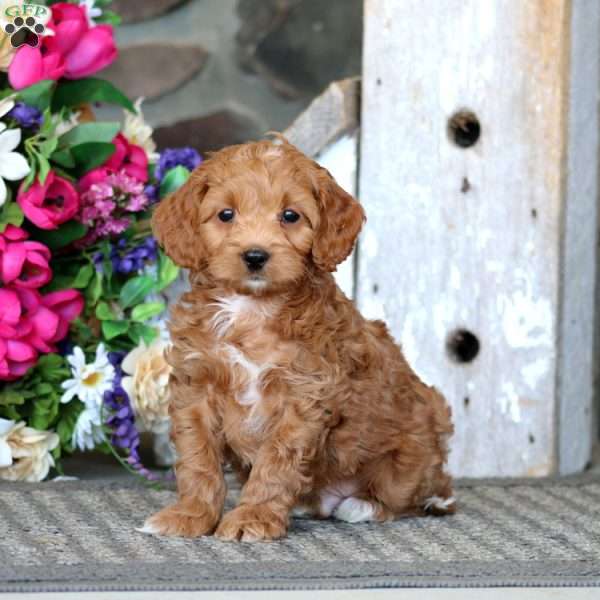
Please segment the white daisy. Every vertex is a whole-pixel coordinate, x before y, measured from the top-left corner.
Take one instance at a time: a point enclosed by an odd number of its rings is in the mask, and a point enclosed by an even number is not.
[[[85,355],[80,347],[75,347],[72,354],[67,357],[72,372],[73,378],[66,380],[61,384],[65,391],[61,398],[61,403],[69,403],[75,396],[84,402],[87,408],[99,410],[103,400],[104,392],[111,390],[115,374],[114,368],[109,361],[108,355],[102,343],[97,348],[94,363],[86,364]]]
[[[4,180],[17,181],[27,176],[30,172],[30,168],[24,156],[14,151],[19,145],[21,141],[21,129],[7,129],[6,124],[0,122],[0,207],[5,203],[7,196],[7,189]]]
[[[79,4],[80,6],[85,7],[89,25],[90,27],[94,27],[97,23],[93,19],[99,18],[102,14],[102,10],[94,5],[96,0],[81,0]]]
[[[102,426],[100,410],[98,407],[86,407],[83,412],[79,415],[75,425],[72,437],[72,442],[73,446],[80,450],[93,450],[99,444],[103,442],[105,438]]]

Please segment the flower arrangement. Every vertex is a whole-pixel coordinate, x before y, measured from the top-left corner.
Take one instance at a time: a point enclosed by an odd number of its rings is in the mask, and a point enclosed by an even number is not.
[[[75,450],[98,449],[113,453],[131,468],[150,478],[154,476],[142,466],[139,454],[139,430],[150,431],[164,437],[168,429],[166,381],[170,372],[162,353],[169,340],[163,322],[166,309],[166,290],[178,276],[178,268],[159,250],[149,228],[154,203],[183,184],[202,158],[192,149],[171,149],[157,153],[139,101],[134,104],[121,91],[95,75],[118,56],[112,30],[119,18],[107,10],[110,0],[87,0],[80,2],[37,2],[47,8],[44,31],[36,47],[26,44],[16,48],[0,32],[0,479],[38,481],[54,471],[61,472],[61,458]],[[90,106],[96,103],[113,104],[124,108],[124,122],[96,122]],[[30,2],[16,0],[8,4],[23,8]],[[0,10],[8,3],[0,0]]]

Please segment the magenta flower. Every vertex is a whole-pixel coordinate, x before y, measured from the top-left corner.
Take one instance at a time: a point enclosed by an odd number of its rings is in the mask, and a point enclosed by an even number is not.
[[[8,225],[3,234],[0,234],[0,282],[5,285],[12,284],[17,287],[32,288],[38,288],[49,282],[53,274],[48,263],[51,257],[49,249],[41,243],[27,240],[28,234],[20,228]]]
[[[55,36],[46,38],[48,47],[56,50],[63,55],[65,64],[65,77],[69,79],[77,79],[90,76],[111,64],[119,55],[114,41],[113,28],[109,25],[90,26],[85,6],[78,5],[64,2],[52,4],[52,16],[55,26]]]
[[[9,83],[14,89],[19,90],[34,84],[42,80],[57,80],[65,74],[65,66],[63,57],[59,52],[50,50],[44,48],[44,42],[42,42],[41,47],[33,48],[27,45],[21,46],[16,52],[10,64],[8,71]]]
[[[0,380],[11,381],[24,375],[37,361],[39,353],[57,352],[56,344],[66,336],[69,323],[82,312],[84,303],[81,294],[75,290],[64,290],[43,296],[36,290],[14,287],[0,288]]]
[[[79,196],[73,185],[67,180],[58,176],[54,172],[50,171],[44,184],[40,183],[39,179],[34,182],[26,192],[21,186],[17,198],[17,202],[27,218],[39,228],[48,230],[57,228],[61,224],[71,219],[77,214],[80,205]]]
[[[111,141],[115,146],[115,151],[102,166],[92,170],[82,177],[79,183],[79,188],[81,192],[87,191],[93,184],[105,181],[110,174],[123,173],[129,177],[138,181],[144,183],[148,180],[148,160],[146,152],[141,147],[131,143],[120,133]]]

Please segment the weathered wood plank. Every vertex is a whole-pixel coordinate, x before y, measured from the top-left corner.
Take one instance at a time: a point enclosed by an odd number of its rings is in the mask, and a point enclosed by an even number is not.
[[[356,196],[357,190],[358,140],[360,92],[360,78],[350,78],[332,83],[321,95],[317,97],[283,134],[289,141],[330,171],[340,185],[349,193]],[[352,298],[354,294],[354,277],[355,253],[337,267],[336,280],[346,295]]]
[[[359,192],[369,218],[360,248],[357,290],[359,306],[370,315],[385,318],[418,374],[444,392],[453,406],[456,430],[451,458],[451,471],[461,475],[540,475],[577,469],[589,454],[590,420],[584,420],[591,396],[593,253],[596,220],[597,132],[598,51],[598,6],[590,0],[577,1],[572,13],[569,0],[515,2],[468,0],[366,0],[361,153]],[[464,149],[449,139],[448,120],[464,108],[478,118],[482,132],[476,144]],[[452,338],[457,329],[469,331],[480,344],[473,361],[458,362],[447,348],[453,338],[465,358],[476,349],[472,337]],[[576,139],[583,128],[587,134],[581,144]],[[579,446],[568,456],[569,444]]]

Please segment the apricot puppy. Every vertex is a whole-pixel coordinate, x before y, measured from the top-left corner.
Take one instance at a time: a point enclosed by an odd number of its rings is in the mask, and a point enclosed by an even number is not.
[[[153,219],[154,233],[168,255],[179,265],[189,268],[192,288],[172,310],[170,326],[173,345],[166,358],[173,367],[170,383],[172,435],[177,451],[177,502],[147,519],[143,532],[191,537],[213,534],[224,540],[271,540],[285,536],[292,510],[301,508],[320,518],[334,517],[348,522],[379,521],[409,515],[444,514],[456,511],[450,478],[443,469],[447,458],[447,440],[453,431],[449,408],[441,394],[418,379],[381,321],[366,321],[336,285],[331,272],[350,254],[365,217],[361,205],[336,184],[330,174],[283,139],[233,146],[216,153],[194,171],[186,185],[159,204]],[[244,483],[238,507],[222,516],[226,490],[222,465],[232,463]]]

